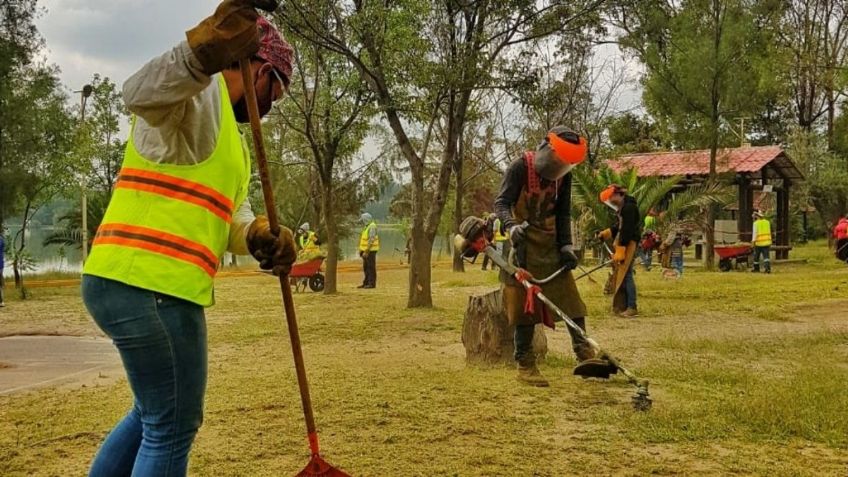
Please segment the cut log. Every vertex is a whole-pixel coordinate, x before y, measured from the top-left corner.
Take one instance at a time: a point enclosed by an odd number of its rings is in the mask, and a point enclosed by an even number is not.
[[[514,326],[510,326],[503,306],[501,289],[497,289],[486,293],[470,296],[465,314],[462,333],[462,341],[466,350],[466,361],[472,363],[503,364],[512,364],[514,351]],[[547,342],[543,325],[536,325],[533,341],[533,348],[539,360],[544,359],[547,352]]]

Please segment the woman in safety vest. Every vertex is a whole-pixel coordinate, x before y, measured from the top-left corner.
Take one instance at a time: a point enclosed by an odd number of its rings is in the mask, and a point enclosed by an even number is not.
[[[122,95],[128,109],[134,114],[122,166],[108,209],[93,241],[93,248],[83,270],[82,296],[89,313],[119,351],[133,396],[129,411],[102,443],[91,467],[89,476],[184,477],[191,446],[202,422],[207,376],[207,338],[204,308],[213,305],[213,281],[222,255],[228,250],[237,254],[251,253],[264,269],[284,275],[296,258],[291,230],[284,228],[275,237],[265,216],[254,217],[247,199],[250,170],[249,154],[237,124],[249,122],[239,60],[250,59],[260,112],[267,115],[273,102],[282,97],[292,72],[292,48],[268,22],[257,15],[250,1],[224,1],[212,16],[187,32],[187,40],[144,66],[124,83]]]

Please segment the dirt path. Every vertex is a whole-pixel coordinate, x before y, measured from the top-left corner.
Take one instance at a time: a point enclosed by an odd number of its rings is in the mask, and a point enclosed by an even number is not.
[[[108,339],[88,337],[56,336],[13,336],[0,339],[0,395],[23,392],[39,388],[54,386],[73,388],[98,384],[106,384],[121,376],[121,366],[118,354]]]

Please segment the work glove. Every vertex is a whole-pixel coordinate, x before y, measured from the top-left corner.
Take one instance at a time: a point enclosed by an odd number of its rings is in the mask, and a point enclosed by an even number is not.
[[[257,216],[248,228],[247,235],[247,246],[251,254],[260,264],[260,268],[264,270],[272,270],[275,275],[286,275],[290,272],[292,264],[296,261],[297,255],[294,240],[291,230],[281,226],[277,237],[272,234],[268,219],[264,216]]]
[[[608,228],[601,231],[596,232],[595,235],[595,239],[597,240],[601,240],[606,241],[611,239],[612,237],[612,230]]]
[[[559,249],[561,262],[563,267],[568,270],[572,270],[578,267],[579,261],[577,256],[573,251],[573,245],[564,245]]]
[[[515,248],[519,247],[526,239],[526,230],[529,224],[525,223],[519,225],[515,225],[510,228],[509,233],[511,245]]]
[[[613,261],[619,264],[623,264],[626,258],[626,247],[620,245],[616,245],[613,257]]]
[[[264,7],[266,2],[256,2],[248,0],[224,0],[217,8],[214,14],[200,22],[197,26],[186,32],[188,43],[194,55],[200,64],[204,73],[210,76],[223,70],[240,60],[250,58],[258,52],[260,45],[260,36],[256,23],[258,15],[254,7],[259,6]]]

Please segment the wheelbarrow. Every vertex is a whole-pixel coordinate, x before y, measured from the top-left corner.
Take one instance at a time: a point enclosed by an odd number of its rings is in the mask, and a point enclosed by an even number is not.
[[[719,269],[723,272],[730,271],[733,267],[733,262],[735,259],[735,264],[737,268],[744,263],[744,267],[747,268],[748,264],[748,257],[752,254],[753,250],[752,246],[748,244],[739,244],[735,245],[717,245],[714,247],[715,253],[719,255]]]
[[[325,277],[321,270],[323,263],[325,257],[316,257],[306,261],[294,264],[289,274],[290,282],[297,292],[304,291],[308,287],[315,292],[319,292],[323,290],[325,285]]]

